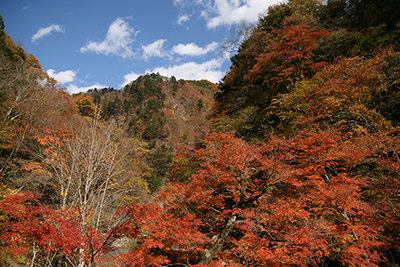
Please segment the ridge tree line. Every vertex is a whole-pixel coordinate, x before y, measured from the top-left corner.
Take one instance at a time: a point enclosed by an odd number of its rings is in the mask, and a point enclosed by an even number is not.
[[[394,266],[399,263],[400,154],[399,125],[399,20],[398,1],[292,1],[270,7],[267,14],[261,17],[248,38],[244,40],[232,58],[232,65],[216,93],[212,119],[212,130],[197,147],[185,145],[176,148],[169,172],[169,180],[150,202],[119,191],[121,182],[140,173],[140,159],[149,147],[136,138],[127,139],[111,130],[110,145],[99,146],[108,160],[94,159],[89,164],[78,159],[85,146],[93,150],[97,146],[79,145],[84,138],[98,140],[92,129],[107,140],[106,125],[98,122],[96,116],[83,120],[84,130],[70,133],[64,128],[39,128],[47,122],[31,109],[24,110],[17,105],[19,98],[2,94],[2,116],[9,116],[10,107],[19,120],[2,120],[7,130],[2,133],[2,158],[8,174],[0,202],[2,249],[0,259],[5,263],[18,260],[32,265],[87,266],[97,264],[120,266]],[[51,176],[54,184],[44,184],[33,191],[43,194],[25,192],[14,185],[22,173],[19,168],[38,180]],[[114,248],[112,241],[123,237],[129,241],[128,251],[119,251],[114,258],[108,252]],[[69,116],[78,116],[77,106],[66,103],[70,113],[58,106],[57,111]],[[113,197],[119,200],[120,206],[98,207],[88,203],[97,197],[96,204],[115,202]],[[149,110],[155,113],[161,110],[156,103],[151,102]],[[136,111],[140,114],[149,105],[142,102]],[[135,120],[127,125],[134,133],[138,124]],[[126,184],[139,185],[142,181],[131,178]],[[23,77],[39,63],[25,67]],[[143,85],[132,83],[132,95]],[[80,181],[87,184],[92,181],[93,187],[75,186]],[[60,190],[61,198],[47,192],[55,189]],[[131,168],[132,176],[117,171]],[[159,94],[156,101],[167,101]],[[38,131],[24,131],[28,126]],[[13,74],[3,71],[4,77]],[[140,98],[143,91],[134,96]],[[12,153],[21,153],[19,158]]]

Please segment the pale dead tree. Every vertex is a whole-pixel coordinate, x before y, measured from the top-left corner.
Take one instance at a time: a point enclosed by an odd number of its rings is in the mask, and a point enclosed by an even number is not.
[[[60,201],[60,208],[63,209],[70,207],[75,207],[79,209],[83,229],[89,225],[99,229],[104,212],[111,203],[114,203],[114,193],[118,190],[120,181],[119,176],[123,170],[121,166],[124,155],[120,153],[118,146],[112,139],[112,125],[106,126],[94,119],[89,119],[76,127],[74,131],[69,132],[62,128],[58,132],[46,134],[41,141],[45,143],[45,148],[42,152],[41,159],[52,169],[48,174],[52,176]]]
[[[92,259],[101,252],[100,250],[113,241],[110,232],[112,233],[114,228],[118,228],[123,222],[123,218],[117,218],[113,216],[118,207],[117,203],[119,196],[125,193],[125,185],[130,179],[129,174],[124,173],[123,161],[126,153],[122,152],[117,143],[113,141],[113,125],[106,125],[92,118],[85,118],[83,122],[79,122],[69,127],[62,127],[57,131],[45,133],[38,141],[42,148],[36,155],[46,166],[45,176],[47,181],[56,191],[56,200],[62,210],[72,208],[79,210],[80,230],[89,238],[89,244],[83,245],[80,251],[81,259],[85,255],[89,255]],[[96,247],[91,239],[93,234],[93,230],[97,230],[101,233],[108,233],[100,247]],[[89,264],[79,260],[78,266],[85,266]],[[90,247],[89,251],[83,247]]]
[[[228,35],[224,41],[221,46],[221,51],[224,56],[227,54],[236,53],[240,47],[240,45],[251,37],[254,31],[254,24],[249,23],[244,20],[243,19],[240,23],[233,25],[229,28]]]

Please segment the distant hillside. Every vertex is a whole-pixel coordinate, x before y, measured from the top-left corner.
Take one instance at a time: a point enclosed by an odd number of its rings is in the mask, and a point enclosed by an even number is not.
[[[213,104],[213,98],[218,89],[216,84],[203,80],[199,81],[177,80],[173,77],[169,78],[152,73],[141,76],[137,79],[118,91],[111,88],[89,90],[86,95],[92,97],[93,101],[101,110],[101,117],[107,121],[114,121],[126,138],[135,138],[145,143],[150,151],[148,157],[149,163],[155,170],[147,178],[151,187],[155,189],[162,184],[168,172],[172,158],[178,147],[184,145],[194,149],[210,131],[211,127],[210,115]]]

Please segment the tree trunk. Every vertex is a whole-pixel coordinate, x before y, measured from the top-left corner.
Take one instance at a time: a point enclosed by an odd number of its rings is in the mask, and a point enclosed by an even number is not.
[[[200,261],[199,264],[208,265],[211,261],[216,255],[222,247],[231,230],[232,230],[236,221],[237,217],[238,216],[234,215],[229,218],[229,219],[220,235],[217,239],[210,247],[206,248]]]

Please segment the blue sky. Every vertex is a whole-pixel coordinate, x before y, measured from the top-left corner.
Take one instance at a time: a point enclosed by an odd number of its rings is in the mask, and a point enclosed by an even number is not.
[[[265,14],[269,5],[279,2],[275,0],[118,0],[111,1],[96,0],[0,0],[0,12],[5,24],[5,30],[17,44],[22,45],[26,52],[34,55],[40,62],[44,71],[54,78],[72,94],[92,88],[112,87],[118,89],[144,73],[157,72],[168,77],[173,75],[178,79],[207,79],[213,82],[219,82],[230,67],[229,55],[221,53],[221,45],[229,35],[230,29],[243,22],[256,23],[259,14]]]

